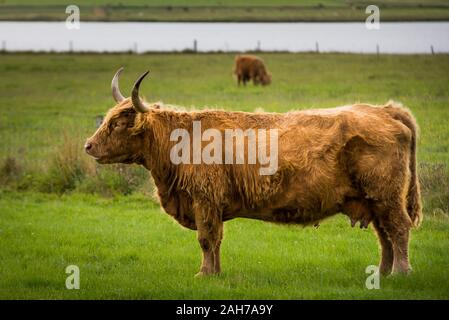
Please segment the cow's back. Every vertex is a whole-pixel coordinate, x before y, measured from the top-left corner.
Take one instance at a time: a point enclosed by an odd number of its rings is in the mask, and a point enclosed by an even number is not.
[[[235,73],[238,74],[249,74],[252,69],[257,68],[261,65],[263,65],[263,61],[259,58],[255,56],[251,55],[237,55],[235,59]]]
[[[401,142],[401,136],[407,138],[408,132],[407,128],[389,116],[384,108],[365,105],[352,106],[329,109],[297,111],[274,117],[272,125],[266,122],[260,127],[279,129],[278,149],[278,170],[273,176],[263,176],[258,174],[258,166],[232,166],[232,193],[237,201],[234,205],[248,217],[261,214],[260,219],[272,219],[274,211],[288,211],[288,208],[295,208],[299,215],[296,222],[311,223],[335,212],[347,197],[358,196],[358,191],[354,189],[346,162],[351,161],[351,167],[357,162],[365,162],[370,159],[379,161],[389,148],[396,148]],[[354,137],[360,138],[366,144],[357,156],[359,158],[343,159],[341,156],[346,146]],[[252,115],[241,115],[246,118]],[[246,123],[243,119],[238,123]]]

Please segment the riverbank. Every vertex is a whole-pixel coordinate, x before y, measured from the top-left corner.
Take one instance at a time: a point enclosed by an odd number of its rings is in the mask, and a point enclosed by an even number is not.
[[[256,5],[250,2],[241,1],[227,2],[229,5],[211,4],[203,5],[201,1],[185,2],[176,0],[176,5],[157,5],[158,2],[148,5],[134,1],[136,4],[118,4],[113,1],[93,1],[94,4],[79,5],[82,21],[100,21],[169,22],[356,22],[365,21],[368,16],[365,12],[367,4],[360,2],[326,1],[311,0],[302,5],[297,5],[297,2],[284,0],[263,5]],[[403,1],[383,1],[378,4],[381,15],[381,21],[449,21],[449,3],[440,1],[415,2]],[[45,1],[40,5],[35,5],[30,1],[17,2],[13,1],[4,1],[4,4],[0,4],[0,21],[64,21],[68,16],[65,12],[66,6],[58,4],[54,1]]]

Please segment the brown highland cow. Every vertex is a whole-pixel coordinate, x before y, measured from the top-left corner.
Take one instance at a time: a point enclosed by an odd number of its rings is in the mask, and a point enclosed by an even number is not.
[[[117,104],[108,112],[103,123],[85,145],[85,150],[100,163],[137,163],[150,170],[156,184],[162,207],[184,227],[196,230],[203,257],[199,275],[220,273],[220,246],[223,235],[223,222],[238,217],[264,220],[269,222],[313,225],[330,216],[341,213],[350,217],[353,226],[357,221],[365,228],[371,223],[377,234],[382,251],[380,265],[381,274],[387,275],[393,271],[405,273],[411,270],[408,253],[409,236],[411,228],[418,225],[422,219],[419,184],[416,171],[416,151],[417,125],[409,110],[394,103],[378,106],[358,104],[330,109],[321,109],[289,112],[284,114],[232,112],[216,110],[192,111],[178,111],[146,103],[139,98],[139,86],[146,73],[141,76],[134,85],[131,98],[125,98],[117,87],[121,68],[112,79],[112,91]],[[278,132],[278,169],[273,175],[259,175],[260,164],[174,164],[170,157],[170,150],[177,143],[169,138],[173,130],[181,128],[191,133],[193,121],[201,121],[202,131],[212,128],[223,131],[227,129],[276,128]]]
[[[242,81],[245,86],[247,82],[252,80],[254,85],[262,84],[263,85],[269,85],[271,82],[271,75],[267,71],[264,63],[262,59],[256,56],[252,55],[237,55],[235,58],[235,65],[234,74],[236,74],[238,86]]]

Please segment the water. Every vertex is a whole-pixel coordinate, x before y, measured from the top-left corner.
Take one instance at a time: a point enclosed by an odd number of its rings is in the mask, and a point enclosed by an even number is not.
[[[315,51],[318,46],[320,52],[342,52],[375,53],[378,46],[381,53],[430,53],[432,45],[436,53],[449,52],[449,22],[424,22],[380,23],[380,30],[368,30],[363,23],[196,23],[94,22],[82,22],[79,30],[68,30],[63,22],[0,22],[0,47],[9,51],[122,51],[179,51],[193,48],[196,38],[198,51],[242,51],[259,49],[263,51]]]

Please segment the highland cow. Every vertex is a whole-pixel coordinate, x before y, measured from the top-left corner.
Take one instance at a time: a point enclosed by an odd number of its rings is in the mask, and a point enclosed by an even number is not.
[[[236,74],[238,86],[241,82],[245,86],[247,82],[252,80],[254,85],[262,84],[263,86],[271,84],[272,75],[267,72],[264,61],[260,58],[256,56],[252,55],[237,55],[235,58],[235,65],[234,74]]]
[[[147,72],[138,79],[133,88],[131,98],[125,98],[117,87],[121,68],[112,79],[112,91],[117,104],[108,112],[103,123],[85,145],[85,151],[100,163],[137,163],[151,171],[163,209],[183,226],[196,231],[203,256],[199,275],[220,273],[220,246],[223,235],[223,222],[240,217],[279,223],[315,225],[326,218],[339,213],[349,216],[352,226],[357,222],[365,228],[372,224],[377,234],[381,248],[380,272],[385,275],[393,272],[407,272],[411,270],[408,254],[409,234],[412,227],[418,225],[422,219],[419,184],[416,171],[416,151],[417,125],[409,110],[394,103],[378,106],[358,104],[330,109],[322,109],[276,113],[260,113],[230,112],[217,110],[181,111],[144,102],[139,97],[139,87]],[[212,128],[223,132],[227,129],[278,129],[278,169],[272,175],[260,175],[261,164],[212,164],[172,163],[169,154],[176,142],[170,139],[171,132],[180,128],[191,134],[193,121],[201,121],[202,131]],[[220,155],[225,158],[227,150],[223,149]]]

